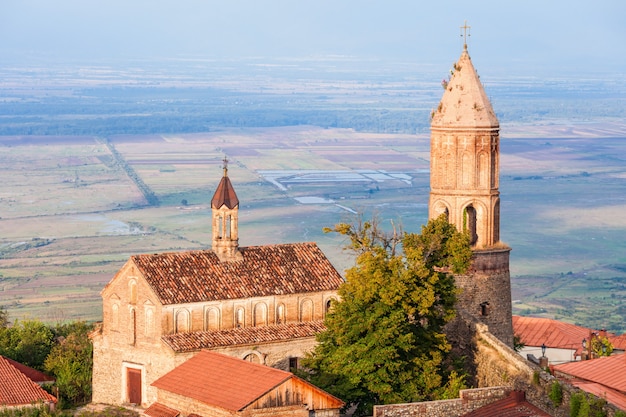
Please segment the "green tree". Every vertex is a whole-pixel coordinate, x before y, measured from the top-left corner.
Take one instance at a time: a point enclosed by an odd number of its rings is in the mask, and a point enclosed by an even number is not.
[[[356,406],[356,415],[371,414],[373,404],[432,400],[456,397],[463,386],[463,378],[447,365],[446,358],[450,348],[442,327],[453,318],[456,295],[452,273],[463,273],[469,265],[471,256],[468,234],[459,233],[443,216],[422,227],[421,234],[385,233],[380,230],[376,220],[364,222],[360,219],[355,225],[337,224],[333,230],[350,238],[350,247],[357,255],[355,266],[346,271],[346,282],[338,289],[341,301],[334,303],[326,319],[327,330],[318,335],[318,346],[304,364],[309,369],[308,379],[347,402],[347,406]]]
[[[591,338],[591,351],[594,356],[595,357],[610,356],[613,351],[613,345],[606,336],[596,336]]]
[[[6,309],[2,306],[0,306],[0,329],[3,329],[8,327],[9,321],[8,313]]]
[[[55,384],[58,388],[59,396],[63,406],[83,404],[91,400],[91,385],[93,361],[92,356],[93,348],[88,334],[94,327],[84,322],[75,322],[58,326],[54,329],[57,336],[58,343],[52,349],[45,362],[45,370],[53,375],[57,379]]]
[[[53,344],[53,334],[50,328],[41,322],[34,320],[17,321],[10,327],[0,328],[0,355],[8,357],[16,361],[39,370],[43,370],[43,364],[51,349]]]

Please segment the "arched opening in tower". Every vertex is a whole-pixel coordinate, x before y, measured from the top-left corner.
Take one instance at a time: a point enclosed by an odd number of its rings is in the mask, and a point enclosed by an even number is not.
[[[478,240],[477,229],[476,224],[477,226],[477,219],[476,210],[471,204],[464,209],[463,218],[463,229],[469,231],[470,241],[470,245],[475,245]]]

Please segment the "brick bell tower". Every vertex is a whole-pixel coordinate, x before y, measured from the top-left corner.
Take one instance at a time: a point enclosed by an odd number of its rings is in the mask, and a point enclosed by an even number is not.
[[[238,239],[238,216],[239,202],[237,196],[228,176],[227,158],[223,159],[223,176],[219,184],[211,201],[212,215],[212,249],[222,262],[243,260],[243,256],[239,250]]]
[[[489,326],[489,331],[506,344],[513,347],[513,339],[509,261],[510,248],[499,241],[500,221],[499,175],[499,123],[469,56],[466,42],[459,59],[454,65],[449,81],[442,82],[445,91],[437,109],[433,111],[431,122],[431,146],[429,219],[435,218],[444,213],[459,231],[469,231],[473,252],[472,264],[468,275],[456,276],[456,284],[461,290],[457,306]],[[468,26],[464,25],[462,37],[466,40]]]

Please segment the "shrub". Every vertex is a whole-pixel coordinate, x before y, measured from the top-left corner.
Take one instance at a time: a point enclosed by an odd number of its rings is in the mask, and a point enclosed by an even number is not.
[[[550,388],[549,397],[556,408],[562,404],[563,397],[563,393],[561,384],[557,381],[553,381]]]

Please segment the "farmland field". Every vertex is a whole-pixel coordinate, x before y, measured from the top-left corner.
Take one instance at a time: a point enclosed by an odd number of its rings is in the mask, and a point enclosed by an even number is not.
[[[123,160],[158,199],[158,204],[148,204],[136,183],[99,137],[32,139],[14,137],[1,142],[2,180],[0,187],[0,301],[15,318],[35,317],[45,320],[81,319],[98,320],[101,314],[99,292],[131,254],[206,248],[210,247],[210,200],[222,173],[222,158],[229,157],[229,174],[240,199],[240,242],[242,246],[316,240],[340,271],[351,265],[351,258],[342,249],[342,237],[322,233],[322,227],[353,219],[356,212],[379,216],[386,225],[393,219],[407,231],[416,231],[427,220],[429,139],[426,135],[361,133],[346,129],[327,129],[305,126],[280,128],[228,129],[201,134],[116,136],[106,138]],[[504,128],[502,134],[501,180],[502,208],[502,239],[513,248],[511,264],[515,313],[544,315],[622,331],[619,308],[626,297],[626,196],[623,189],[626,178],[626,126],[607,124],[600,126],[567,126]],[[616,137],[603,136],[611,128]]]

